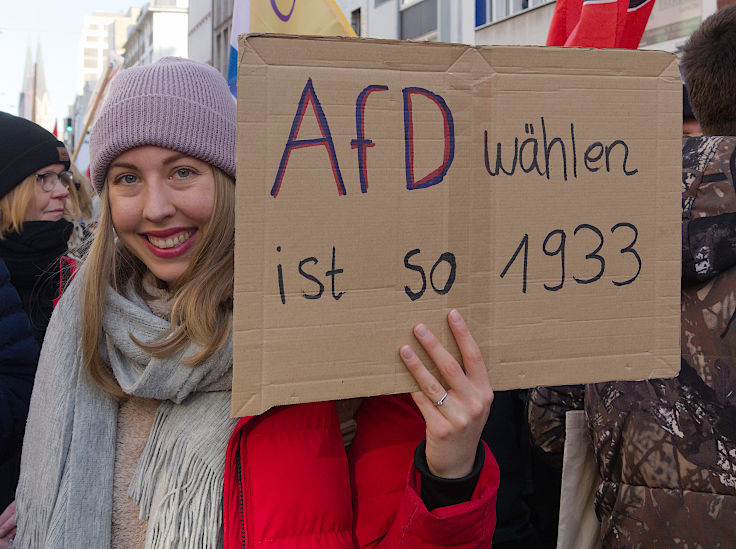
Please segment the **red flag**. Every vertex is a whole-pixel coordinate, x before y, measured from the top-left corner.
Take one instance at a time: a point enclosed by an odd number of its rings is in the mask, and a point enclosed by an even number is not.
[[[55,122],[53,132],[52,132],[54,136],[58,138],[58,119],[55,119]]]
[[[572,33],[580,18],[582,6],[582,0],[557,0],[550,27],[546,43],[547,46],[565,46],[568,37]]]
[[[654,4],[654,0],[557,0],[547,39],[547,46],[554,46],[608,48],[637,48]]]
[[[616,47],[634,49],[638,47],[654,5],[654,0],[630,0],[626,16],[625,24],[619,40]]]

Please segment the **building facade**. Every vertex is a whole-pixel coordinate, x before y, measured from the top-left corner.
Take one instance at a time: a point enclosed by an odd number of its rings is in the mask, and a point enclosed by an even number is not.
[[[432,40],[473,44],[520,45],[544,45],[555,6],[555,0],[336,0],[349,20],[360,19],[361,36],[396,39]],[[639,48],[676,51],[699,24],[711,14],[736,0],[656,0]]]
[[[213,64],[212,50],[213,34],[212,35],[213,13],[213,0],[189,0],[188,23],[188,51],[190,59],[204,63]]]
[[[124,68],[150,64],[163,57],[169,56],[188,57],[188,0],[151,0],[142,10],[135,23],[128,33],[127,40],[124,45]]]
[[[110,64],[119,62],[122,57],[129,30],[136,22],[141,12],[141,8],[136,7],[120,13],[96,12],[84,17],[79,47],[77,77],[77,93],[74,103],[70,108],[68,125],[65,121],[62,137],[70,150],[74,150],[78,138],[83,130],[90,105],[90,101],[100,86]]]
[[[336,0],[358,35],[366,37],[391,39],[433,40],[474,44],[475,20],[475,4],[468,0]]]
[[[212,21],[212,65],[216,68],[226,77],[228,69],[230,46],[230,37],[234,0],[212,0],[212,10],[213,16]]]
[[[544,45],[555,8],[555,0],[335,0],[358,36],[374,38],[406,40],[426,40],[484,45]],[[234,0],[191,0],[188,28],[188,40],[191,58],[212,64],[226,77],[228,63],[231,26]],[[676,51],[699,24],[712,13],[736,0],[656,0],[648,25],[639,48]]]
[[[704,19],[720,9],[716,0],[656,0],[646,29],[642,37],[640,48],[645,49],[660,49],[668,51],[677,51],[690,35],[701,23]]]
[[[230,37],[234,4],[235,0],[189,0],[188,37],[189,58],[194,60],[212,65],[226,77],[229,63]]]
[[[125,13],[93,12],[90,16],[85,16],[79,48],[77,76],[77,94],[83,95],[88,82],[94,83],[104,74],[111,53],[122,55],[126,41],[129,28],[134,25],[141,11],[141,8],[131,8]]]

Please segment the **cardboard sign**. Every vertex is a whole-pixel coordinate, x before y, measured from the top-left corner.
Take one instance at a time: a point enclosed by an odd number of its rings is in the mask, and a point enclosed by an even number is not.
[[[495,390],[545,385],[674,376],[679,370],[680,191],[681,83],[674,56],[663,52],[522,47],[474,47],[452,44],[253,35],[240,37],[238,100],[237,199],[233,415],[257,414],[274,405],[411,391],[416,385],[397,354],[401,343],[417,344],[410,330],[424,321],[456,356],[460,355],[445,320],[451,307],[461,311],[482,351]]]

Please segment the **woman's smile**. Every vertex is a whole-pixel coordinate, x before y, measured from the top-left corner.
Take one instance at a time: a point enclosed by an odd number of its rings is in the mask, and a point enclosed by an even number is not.
[[[145,232],[140,235],[144,242],[153,253],[160,257],[175,257],[184,253],[192,246],[194,240],[192,237],[197,231],[193,228],[174,228],[165,230]]]

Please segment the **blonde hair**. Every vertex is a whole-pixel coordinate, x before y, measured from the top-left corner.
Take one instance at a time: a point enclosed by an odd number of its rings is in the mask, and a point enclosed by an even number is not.
[[[235,181],[213,165],[215,193],[212,213],[190,263],[185,271],[168,289],[173,298],[170,329],[159,342],[145,343],[130,337],[141,348],[155,357],[168,357],[180,352],[189,342],[194,341],[204,346],[201,351],[186,361],[194,367],[211,356],[220,349],[227,339],[231,328],[233,293],[234,213]],[[102,326],[108,285],[121,294],[128,283],[144,298],[151,298],[143,288],[143,277],[149,269],[120,243],[116,243],[111,217],[107,184],[102,191],[102,213],[86,261],[85,277],[82,283],[82,335],[83,369],[103,390],[118,398],[125,397],[108,364],[102,358],[99,349],[103,339]]]
[[[73,184],[69,188],[69,197],[73,207],[72,216],[77,219],[81,219],[86,221],[91,219],[92,215],[92,202],[91,195],[92,189],[90,181],[85,175],[78,170],[74,164],[71,164],[70,170],[73,175]]]
[[[35,173],[26,178],[0,199],[0,240],[9,234],[22,232],[23,224],[28,207],[35,195],[36,175]]]

